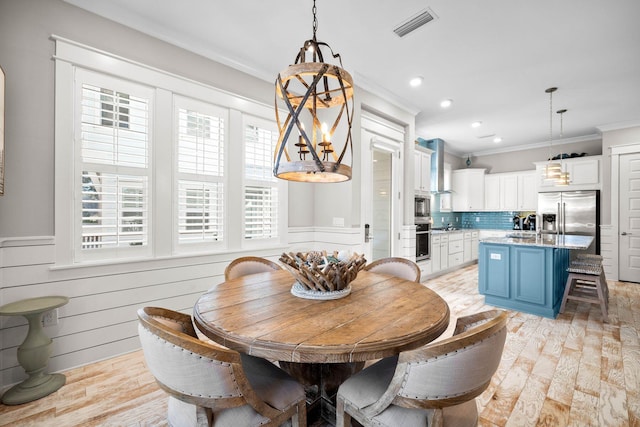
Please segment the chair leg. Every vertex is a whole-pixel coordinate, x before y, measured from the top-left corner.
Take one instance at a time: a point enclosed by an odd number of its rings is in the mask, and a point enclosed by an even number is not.
[[[437,409],[430,410],[427,417],[428,423],[426,424],[430,427],[444,427],[443,412],[441,408],[437,408]]]
[[[292,426],[302,427],[306,427],[307,425],[306,412],[306,402],[307,401],[303,400],[297,405],[297,412],[293,417],[292,422]]]
[[[608,324],[608,295],[606,295],[606,291],[604,287],[606,286],[606,282],[603,283],[602,276],[601,276],[596,279],[596,288],[598,296],[600,303],[601,311],[602,309],[603,321]]]
[[[344,399],[338,396],[337,398],[336,411],[336,427],[340,427],[351,426],[351,416],[345,410],[345,403]]]
[[[565,288],[561,305],[559,312],[562,313],[564,312],[567,300],[567,298],[571,291],[571,289],[573,285],[573,275],[574,274],[570,273],[567,278]]]

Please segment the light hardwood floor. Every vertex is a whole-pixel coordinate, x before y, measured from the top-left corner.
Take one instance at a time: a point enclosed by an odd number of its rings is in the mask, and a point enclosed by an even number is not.
[[[481,426],[640,426],[640,284],[610,281],[610,323],[604,324],[597,305],[569,303],[565,312],[555,320],[514,312],[510,313],[509,330],[501,364],[489,387],[477,400]],[[166,396],[158,387],[146,369],[141,351],[132,353],[66,372],[67,384],[56,393],[32,403],[16,406],[0,405],[0,426],[165,426]],[[449,304],[454,317],[488,309],[477,290],[477,266],[470,266],[427,282],[427,286],[437,291]],[[454,319],[444,336],[450,334],[454,324]]]

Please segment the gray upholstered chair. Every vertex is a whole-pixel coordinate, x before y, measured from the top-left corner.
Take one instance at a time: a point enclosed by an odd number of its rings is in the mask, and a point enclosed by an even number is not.
[[[138,310],[139,325],[138,330],[147,365],[160,387],[169,394],[168,411],[168,421],[171,426],[276,426],[283,425],[306,426],[306,405],[304,388],[286,373],[268,361],[245,355],[223,347],[216,347],[197,339],[191,316],[162,308],[146,307]]]
[[[337,427],[349,426],[352,417],[365,426],[471,426],[477,426],[478,414],[475,398],[487,388],[500,362],[506,336],[507,313],[499,310],[491,310],[458,319],[453,337],[414,350],[403,352],[399,356],[383,359],[348,379],[339,388],[337,398]]]
[[[414,262],[408,259],[399,257],[389,257],[373,261],[364,267],[365,270],[377,273],[387,274],[402,278],[411,281],[420,282],[421,271],[418,265]]]
[[[264,258],[252,256],[248,256],[235,259],[225,268],[225,280],[229,280],[246,275],[263,272],[278,270],[282,268],[276,263]]]

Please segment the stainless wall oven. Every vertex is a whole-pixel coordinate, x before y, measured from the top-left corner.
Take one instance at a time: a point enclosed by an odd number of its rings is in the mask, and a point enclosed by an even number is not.
[[[416,223],[416,261],[430,259],[431,245],[431,227],[429,223]]]

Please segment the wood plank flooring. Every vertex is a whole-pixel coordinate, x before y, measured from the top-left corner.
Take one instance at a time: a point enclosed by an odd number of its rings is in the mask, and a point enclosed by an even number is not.
[[[477,400],[481,426],[640,426],[640,284],[610,281],[610,323],[604,325],[598,305],[571,302],[564,313],[554,320],[516,312],[510,312],[509,330],[501,364],[489,387]],[[166,426],[166,394],[160,390],[147,370],[141,351],[132,353],[65,372],[68,383],[56,393],[32,403],[15,406],[0,405],[0,426]],[[428,286],[438,292],[449,304],[454,317],[488,309],[477,290],[477,266],[471,266],[426,282]],[[443,336],[451,335],[453,320],[449,329]]]

